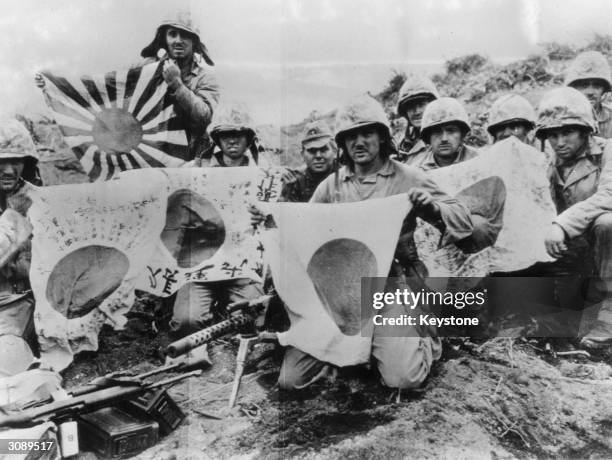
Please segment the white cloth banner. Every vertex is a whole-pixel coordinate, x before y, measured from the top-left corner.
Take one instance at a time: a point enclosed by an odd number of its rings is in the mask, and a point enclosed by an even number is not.
[[[546,253],[544,242],[545,234],[556,214],[550,193],[550,187],[546,174],[548,162],[544,154],[512,137],[488,147],[478,157],[458,164],[428,172],[441,188],[450,195],[459,197],[468,207],[472,213],[486,218],[492,227],[498,227],[497,239],[494,244],[474,254],[466,254],[452,244],[439,249],[440,233],[434,227],[420,220],[415,233],[415,239],[420,257],[428,268],[429,276],[446,277],[454,276],[469,277],[480,277],[496,271],[511,271],[525,268],[539,261],[553,261]]]
[[[56,370],[64,369],[72,360],[73,354],[85,350],[96,350],[98,346],[98,333],[105,322],[121,328],[125,322],[124,314],[132,306],[135,280],[144,272],[147,261],[154,249],[164,225],[167,197],[167,178],[160,170],[142,170],[138,182],[126,177],[107,182],[37,188],[31,192],[32,204],[28,216],[33,227],[32,254],[30,278],[36,304],[34,319],[41,347],[41,358],[45,364]]]
[[[274,202],[280,197],[282,167],[268,170],[251,167],[181,168],[162,170],[168,177],[168,201],[165,225],[155,250],[137,284],[137,288],[162,296],[169,296],[190,281],[213,281],[242,278],[250,278],[261,282],[263,273],[263,248],[259,235],[254,233],[248,210],[249,205],[258,202]],[[122,172],[121,177],[138,179],[140,171]]]
[[[318,359],[340,366],[354,365],[368,361],[370,355],[372,322],[369,317],[361,318],[361,277],[387,277],[402,223],[410,208],[408,197],[404,194],[387,198],[340,204],[282,203],[261,206],[264,211],[272,214],[278,228],[263,232],[265,259],[269,263],[277,292],[286,304],[291,322],[290,330],[278,335],[281,344],[294,346]]]

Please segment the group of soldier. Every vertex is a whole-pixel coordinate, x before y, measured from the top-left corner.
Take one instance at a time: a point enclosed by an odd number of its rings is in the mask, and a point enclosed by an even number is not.
[[[403,223],[391,272],[421,278],[428,276],[413,239],[418,216],[441,231],[441,245],[454,243],[466,252],[476,252],[495,241],[485,217],[472,213],[460,199],[449,197],[431,178],[427,171],[474,159],[480,151],[464,143],[470,128],[469,114],[457,99],[441,96],[431,80],[423,77],[409,77],[399,92],[397,112],[408,124],[400,143],[394,141],[387,116],[381,104],[369,96],[358,97],[337,111],[334,130],[323,119],[307,123],[299,141],[304,167],[286,170],[280,201],[324,203],[353,202],[404,194],[413,206]],[[612,144],[604,139],[612,136],[612,111],[602,103],[611,88],[610,68],[605,57],[596,51],[579,54],[567,72],[566,85],[545,93],[536,112],[528,101],[518,94],[503,95],[490,108],[487,129],[494,143],[513,136],[547,153],[551,191],[559,215],[550,226],[545,242],[547,251],[556,261],[531,267],[532,273],[550,276],[595,269],[603,295],[598,320],[581,342],[586,347],[608,346],[612,333]],[[181,13],[158,26],[153,42],[141,51],[145,62],[163,61],[163,76],[176,113],[186,127],[192,160],[187,167],[225,167],[257,165],[259,152],[255,128],[234,119],[222,119],[215,114],[219,99],[218,85],[210,68],[212,61],[189,14]],[[375,329],[371,349],[372,360],[384,384],[394,388],[411,388],[420,385],[427,376],[433,362],[441,356],[441,341],[432,330],[389,335]],[[215,305],[258,297],[263,293],[263,286],[247,278],[216,282],[191,282],[179,290],[174,301],[170,331],[179,336],[198,330],[211,322]],[[0,127],[0,204],[3,211],[11,207],[25,216],[29,204],[22,198],[28,182],[40,185],[36,150],[26,130],[14,120]],[[334,365],[321,361],[296,348],[287,347],[278,382],[283,389],[301,389],[336,372]],[[31,309],[34,300],[27,290],[27,266],[30,251],[26,245],[0,271],[7,302],[20,302]],[[250,208],[253,225],[275,225],[256,208]],[[36,84],[44,90],[44,79],[37,77]]]

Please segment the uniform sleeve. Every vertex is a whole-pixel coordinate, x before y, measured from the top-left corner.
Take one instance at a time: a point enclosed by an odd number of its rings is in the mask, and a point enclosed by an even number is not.
[[[443,231],[443,236],[441,242],[441,246],[458,241],[470,236],[473,231],[473,225],[470,212],[464,204],[460,201],[447,195],[425,172],[417,168],[411,168],[415,176],[414,187],[419,187],[424,189],[430,193],[440,208],[440,219],[432,220],[428,222]]]
[[[594,220],[598,218],[601,214],[612,211],[612,144],[607,141],[603,151],[602,164],[602,169],[597,190],[592,196],[580,202],[573,205],[562,213],[553,221],[562,227],[570,239],[580,235],[584,233]]]
[[[212,115],[218,104],[219,98],[219,89],[216,77],[209,69],[196,77],[197,81],[193,91],[182,82],[172,94],[175,101],[175,105],[178,105],[179,111],[184,114],[189,121],[190,127],[193,132],[204,132],[212,120]]]

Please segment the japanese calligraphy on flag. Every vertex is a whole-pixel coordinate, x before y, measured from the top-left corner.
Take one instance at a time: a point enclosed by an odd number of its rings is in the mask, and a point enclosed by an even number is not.
[[[166,97],[167,86],[161,75],[161,63],[154,63],[121,71],[112,71],[102,75],[75,77],[65,77],[46,72],[42,73],[45,83],[45,101],[49,106],[66,142],[74,152],[91,181],[111,179],[116,173],[124,170],[151,167],[180,167],[188,158],[188,144],[184,127],[175,115],[170,98]]]
[[[33,227],[32,252],[30,279],[36,302],[34,317],[43,362],[56,370],[61,370],[71,362],[73,354],[85,350],[96,350],[98,346],[98,333],[105,322],[120,328],[125,322],[124,314],[133,305],[135,280],[144,271],[147,260],[154,249],[164,225],[167,197],[167,178],[160,170],[143,170],[143,180],[137,181],[121,178],[116,180],[91,184],[66,185],[37,188],[30,193],[32,204],[28,215]]]
[[[185,168],[164,170],[169,182],[167,208],[164,227],[155,250],[137,284],[137,288],[162,296],[168,296],[190,281],[214,281],[241,278],[249,278],[260,281],[263,273],[263,247],[250,222],[249,205],[257,201],[269,202],[277,200],[280,195],[282,168],[266,170],[250,167],[221,168]],[[123,177],[138,181],[139,170],[122,174]]]
[[[468,277],[480,277],[496,271],[513,271],[528,267],[536,262],[553,260],[546,254],[544,242],[545,233],[556,214],[546,174],[547,162],[544,154],[515,138],[511,137],[493,145],[472,160],[428,172],[443,190],[463,201],[471,211],[476,224],[480,223],[494,238],[494,243],[473,254],[466,254],[454,245],[438,248],[440,236],[439,230],[420,220],[415,233],[415,240],[421,258],[427,267],[430,276],[447,277],[455,276]]]
[[[263,211],[272,213],[278,228],[265,231],[263,235],[266,262],[270,265],[276,289],[282,299],[286,303],[291,323],[289,330],[278,335],[281,344],[294,346],[318,359],[340,366],[354,365],[368,361],[370,355],[372,322],[369,318],[361,318],[361,277],[387,277],[403,220],[411,207],[406,194],[387,198],[340,204],[281,203],[262,206]]]

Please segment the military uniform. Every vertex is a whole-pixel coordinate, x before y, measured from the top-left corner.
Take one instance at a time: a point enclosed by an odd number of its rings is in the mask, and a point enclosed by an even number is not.
[[[612,336],[612,145],[609,141],[589,135],[589,143],[572,159],[556,159],[549,169],[549,177],[551,184],[551,193],[559,215],[553,221],[562,228],[566,236],[566,245],[568,249],[563,255],[549,266],[554,274],[555,268],[564,275],[572,272],[588,276],[588,252],[592,251],[596,271],[599,279],[598,287],[604,298],[595,326],[585,337],[587,345],[609,340]],[[541,139],[545,138],[548,130],[568,126],[583,126],[592,133],[595,131],[595,122],[589,101],[579,92],[572,88],[558,88],[547,93],[540,104],[536,134]]]
[[[248,278],[226,280],[210,282],[190,282],[178,290],[173,310],[173,316],[170,322],[170,328],[173,334],[180,336],[189,334],[205,327],[212,319],[211,308],[215,302],[223,305],[234,302],[256,298],[263,294],[263,285]],[[224,132],[241,132],[247,136],[247,142],[252,152],[256,150],[255,140],[256,136],[254,130],[246,124],[248,115],[230,106],[224,106],[216,114],[210,132],[210,136],[216,145],[220,148],[220,135]],[[230,167],[225,163],[222,151],[217,151],[211,159],[190,163],[195,166],[212,167]],[[245,154],[238,166],[256,166],[255,158],[252,164],[249,157]]]
[[[1,354],[6,360],[0,359],[0,376],[11,375],[26,369],[33,359],[33,354],[26,341],[33,347],[37,346],[32,316],[34,308],[34,301],[29,280],[29,274],[31,259],[31,242],[24,239],[21,243],[19,249],[11,255],[0,268],[0,341],[10,347]],[[19,225],[15,224],[10,235],[0,234],[2,249],[12,248],[19,242],[15,239],[26,235],[15,235],[15,228],[22,226],[31,230],[30,224],[24,219],[31,204],[28,194],[32,186],[25,178],[41,186],[37,165],[37,153],[28,131],[15,119],[0,125],[0,159],[23,159],[24,168],[15,188],[9,193],[0,190],[0,211],[5,218],[22,221]],[[13,213],[10,217],[7,213]]]
[[[199,29],[193,22],[189,13],[180,11],[176,16],[163,21],[158,28],[154,40],[142,50],[141,55],[145,60],[145,64],[159,60],[158,51],[166,46],[164,32],[168,26],[186,31],[196,36],[198,40],[193,43],[194,50],[193,59],[190,71],[181,77],[182,84],[167,94],[173,103],[175,113],[186,127],[189,149],[189,156],[186,160],[191,160],[209,148],[210,142],[207,133],[207,128],[211,122],[213,114],[217,107],[219,99],[219,88],[216,77],[209,66],[214,65],[205,46],[200,39]]]
[[[608,92],[612,91],[612,75],[607,59],[602,53],[595,51],[586,51],[579,54],[576,58],[570,65],[567,70],[565,81],[565,85],[572,87],[581,81],[590,80],[598,80],[604,87],[604,92]],[[612,138],[612,109],[603,103],[593,107],[596,125],[597,130],[595,134],[606,139]]]
[[[416,168],[403,165],[387,158],[381,169],[367,177],[357,178],[351,166],[343,166],[339,172],[339,182],[337,191],[335,177],[330,176],[319,185],[310,201],[314,203],[353,202],[405,193],[412,187],[422,187],[433,195],[440,208],[440,219],[432,223],[444,232],[444,240],[449,242],[471,235],[472,228],[469,212],[462,204],[444,194],[425,173]],[[428,375],[432,362],[441,356],[441,341],[425,331],[418,331],[412,326],[405,326],[402,336],[389,337],[384,328],[375,327],[372,342],[372,356],[380,373],[383,383],[390,387],[403,388],[413,388],[419,386]],[[278,382],[282,388],[291,389],[303,388],[328,374],[332,366],[313,357],[293,347],[288,346]],[[344,133],[352,129],[375,126],[385,130],[390,137],[387,119],[383,109],[374,99],[365,96],[352,102],[337,113],[336,143],[342,147]],[[416,215],[409,214],[404,223],[396,257],[408,266],[412,260],[418,261],[413,235],[416,224]],[[393,305],[393,314],[400,314],[405,305]]]
[[[426,97],[434,100],[440,97],[437,89],[431,80],[425,77],[419,76],[412,76],[406,80],[400,89],[397,107],[397,114],[405,118],[408,123],[404,136],[399,143],[399,154],[392,158],[405,164],[412,164],[429,148],[420,137],[420,128],[411,124],[410,121],[405,113],[407,105],[416,100]]]
[[[307,169],[292,169],[291,171],[296,178],[296,180],[283,185],[280,201],[291,202],[308,202],[311,198],[319,184],[327,177],[329,176],[329,172],[321,174],[317,174]]]

